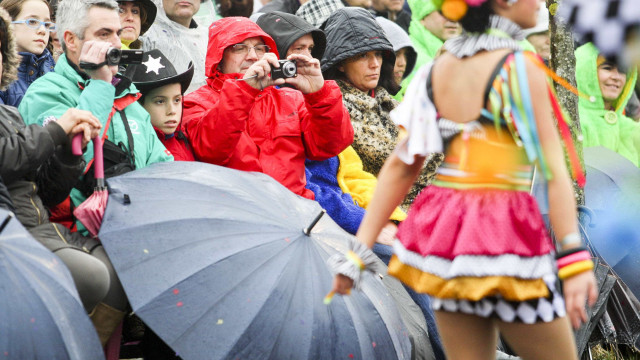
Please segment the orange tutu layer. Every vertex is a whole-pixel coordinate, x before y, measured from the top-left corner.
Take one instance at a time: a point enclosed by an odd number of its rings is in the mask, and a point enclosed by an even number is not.
[[[393,254],[388,266],[388,273],[397,278],[405,284],[420,293],[424,293],[443,299],[461,299],[473,301],[477,301],[485,297],[499,295],[506,300],[513,301],[524,301],[549,296],[549,290],[543,279],[522,279],[504,276],[470,277],[472,276],[458,277],[448,280],[404,264]]]

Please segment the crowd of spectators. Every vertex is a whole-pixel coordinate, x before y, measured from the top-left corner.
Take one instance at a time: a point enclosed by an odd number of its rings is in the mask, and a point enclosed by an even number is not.
[[[106,153],[122,161],[106,171],[108,177],[165,161],[199,161],[241,170],[266,173],[296,194],[319,202],[345,231],[355,234],[373,194],[378,172],[405,135],[391,120],[389,113],[403,100],[403,94],[418,69],[438,56],[445,41],[461,34],[461,25],[445,18],[429,0],[307,0],[240,1],[230,0],[89,0],[1,0],[0,39],[2,54],[0,137],[1,154],[0,175],[9,195],[2,198],[34,237],[59,256],[70,269],[84,305],[104,345],[127,312],[127,299],[105,251],[70,214],[93,192],[93,149],[86,146],[90,139],[100,135]],[[578,85],[583,92],[597,97],[597,102],[580,100],[580,113],[586,146],[608,146],[640,167],[640,125],[623,111],[635,94],[636,69],[620,69],[597,54],[597,49],[587,45],[579,49]],[[390,253],[390,244],[413,199],[432,179],[443,157],[439,153],[430,157],[402,206],[396,209],[378,240],[380,256]],[[546,60],[550,57],[547,11],[540,12],[543,19],[522,41],[523,48],[535,50]],[[144,50],[143,63],[117,66],[104,61],[110,48]],[[297,76],[276,79],[269,74],[286,59],[296,64]],[[81,133],[85,150],[82,156],[71,155],[70,138]],[[436,357],[443,357],[436,332],[430,340]],[[429,323],[434,324],[428,305],[421,307]],[[429,302],[414,293],[417,304]]]

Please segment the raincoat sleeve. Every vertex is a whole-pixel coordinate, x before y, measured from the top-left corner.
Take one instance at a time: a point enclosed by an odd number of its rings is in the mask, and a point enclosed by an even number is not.
[[[58,146],[57,150],[53,156],[49,157],[45,164],[38,169],[36,180],[38,187],[38,193],[44,205],[49,207],[54,206],[62,202],[68,196],[82,174],[85,164],[82,156],[78,156],[72,155],[70,142],[66,140],[65,144]]]
[[[62,128],[58,125],[53,123],[43,127],[38,125],[25,126],[20,116],[15,109],[7,106],[3,106],[0,112],[4,129],[2,136],[0,138],[0,175],[8,184],[23,177],[30,172],[34,171],[49,159],[54,152],[57,146],[62,144],[67,141],[67,137]]]
[[[197,160],[219,165],[225,165],[236,152],[246,155],[243,159],[257,159],[259,155],[259,148],[246,132],[246,125],[249,118],[249,112],[259,91],[242,82],[228,81],[224,83],[220,92],[220,98],[217,104],[198,115],[198,111],[190,112],[190,119],[184,123]],[[254,163],[255,171],[260,171],[260,166]],[[243,167],[244,171],[252,168]]]
[[[304,146],[307,158],[313,160],[324,160],[337,155],[353,142],[354,131],[351,123],[349,114],[342,101],[342,94],[335,81],[325,81],[324,85],[319,91],[304,95],[305,103],[299,109]]]
[[[307,160],[305,164],[306,166],[307,189],[313,191],[316,201],[326,210],[328,215],[343,229],[352,234],[356,233],[365,214],[365,209],[358,205],[348,193],[343,192],[338,184],[336,173],[339,166],[339,160],[337,156],[323,161],[315,161]]]
[[[35,124],[44,125],[59,118],[70,108],[76,108],[89,111],[96,116],[104,127],[111,111],[115,95],[115,87],[109,83],[101,80],[88,80],[84,89],[77,88],[73,90],[56,85],[56,78],[61,83],[69,83],[68,79],[56,74],[48,76],[39,79],[30,86],[19,107],[20,112],[26,124]],[[69,92],[76,92],[75,94]]]
[[[355,203],[366,209],[370,203],[377,184],[377,178],[372,174],[363,170],[363,163],[353,147],[349,146],[342,152],[338,156],[340,164],[337,174],[337,181],[341,190],[350,195]],[[406,219],[406,213],[397,207],[391,215],[390,220],[402,221]]]

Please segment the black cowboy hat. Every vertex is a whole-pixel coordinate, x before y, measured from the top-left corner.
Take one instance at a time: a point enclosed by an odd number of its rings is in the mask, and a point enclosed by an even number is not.
[[[142,64],[132,64],[128,66],[127,73],[131,75],[132,82],[141,93],[145,94],[149,91],[162,86],[175,83],[180,83],[183,95],[190,84],[194,73],[193,63],[189,63],[189,68],[184,72],[180,74],[177,73],[174,67],[168,59],[160,50],[154,49],[144,53]]]
[[[150,28],[154,21],[157,13],[157,8],[155,4],[154,4],[152,0],[117,0],[118,3],[124,2],[136,2],[140,4],[144,9],[147,15],[146,21],[141,24],[141,30],[140,35],[142,35]]]

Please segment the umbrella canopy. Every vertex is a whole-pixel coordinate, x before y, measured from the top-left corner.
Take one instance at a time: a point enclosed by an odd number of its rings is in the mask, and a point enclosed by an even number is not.
[[[81,360],[104,359],[102,348],[95,330],[84,310],[72,279],[67,269],[56,256],[31,237],[12,214],[0,208],[0,357],[11,359],[76,359]]]
[[[640,279],[637,275],[640,268],[640,230],[637,225],[640,218],[640,169],[621,155],[604,147],[591,147],[583,149],[587,176],[587,182],[585,188],[585,205],[593,210],[596,215],[591,225],[586,228],[591,243],[598,253],[631,290],[636,297],[640,298]]]
[[[637,0],[563,0],[558,13],[560,17],[570,25],[579,41],[586,42],[593,42],[600,50],[604,54],[609,57],[618,57],[622,55],[620,59],[627,64],[640,60],[638,53],[640,46],[640,7]]]
[[[330,289],[333,277],[325,261],[336,252],[346,252],[348,243],[353,237],[338,227],[323,211],[317,202],[297,196],[268,176],[260,173],[249,173],[197,162],[175,162],[157,164],[108,180],[110,196],[99,236],[121,280],[133,309],[141,319],[185,360],[194,359],[252,358],[259,359],[332,359],[401,359],[411,357],[411,346],[409,336],[391,296],[377,276],[365,273],[362,291],[354,291],[351,296],[337,296],[329,306],[323,304],[323,298]]]

